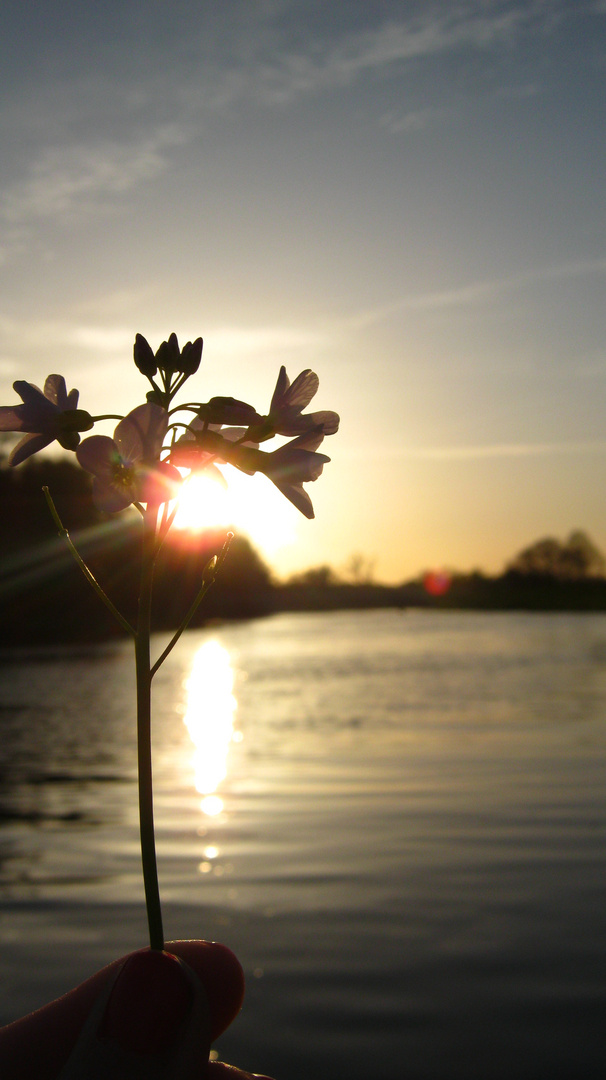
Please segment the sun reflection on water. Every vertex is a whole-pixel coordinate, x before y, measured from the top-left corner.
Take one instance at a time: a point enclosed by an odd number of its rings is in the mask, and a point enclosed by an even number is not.
[[[233,692],[234,674],[229,653],[218,641],[210,640],[200,647],[195,655],[190,676],[186,684],[187,694],[187,708],[184,719],[194,745],[195,788],[202,795],[201,808],[206,815],[212,817],[222,813],[224,802],[216,792],[227,771],[227,762],[230,743],[238,733],[234,733],[234,716],[237,705]]]

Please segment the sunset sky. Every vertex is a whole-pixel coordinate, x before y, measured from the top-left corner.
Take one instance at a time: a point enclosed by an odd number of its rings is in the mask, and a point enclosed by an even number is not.
[[[321,377],[315,408],[341,412],[341,431],[323,444],[332,461],[310,491],[317,517],[309,523],[265,480],[260,536],[276,531],[272,565],[280,575],[325,562],[342,569],[355,552],[373,559],[377,579],[398,582],[429,566],[499,571],[510,555],[537,538],[583,528],[606,550],[606,0],[372,0],[170,0],[4,1],[0,18],[1,146],[0,173],[0,403],[13,404],[15,378],[41,384],[50,372],[62,373],[89,412],[126,412],[142,401],[147,385],[132,364],[132,342],[138,330],[156,347],[174,329],[182,340],[204,336],[203,363],[187,399],[230,393],[266,411],[281,363],[292,377],[309,366]]]

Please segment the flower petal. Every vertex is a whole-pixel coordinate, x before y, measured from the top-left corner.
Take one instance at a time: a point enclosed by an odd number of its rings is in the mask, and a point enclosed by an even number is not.
[[[315,428],[305,432],[284,446],[275,451],[276,454],[281,455],[285,454],[290,450],[303,449],[309,451],[316,451],[319,446],[322,442],[324,437],[324,431],[320,428]]]
[[[221,428],[220,433],[223,439],[232,443],[236,442],[240,443],[246,433],[249,428],[228,427],[226,428]],[[241,445],[249,447],[258,447],[258,442],[247,440],[241,443]]]
[[[21,397],[24,404],[20,408],[23,425],[22,430],[27,430],[34,433],[43,432],[51,434],[51,439],[55,437],[56,423],[57,417],[60,411],[57,406],[47,399],[39,388],[23,380],[17,380],[12,386]]]
[[[56,374],[52,374],[47,377],[44,387],[44,396],[62,411],[67,409],[76,407],[78,398],[78,391],[70,391],[70,397],[75,394],[75,404],[71,406],[68,400],[68,396],[64,377]]]
[[[325,436],[331,435],[337,432],[340,424],[340,415],[333,411],[319,411],[314,413],[308,414],[308,419],[312,422],[314,426],[321,427]]]
[[[112,470],[118,451],[115,441],[107,436],[93,435],[82,442],[76,451],[76,457],[80,465],[87,471],[103,479],[108,479],[113,475]]]
[[[310,497],[301,485],[291,484],[274,481],[275,485],[287,499],[309,519],[313,519],[315,515]]]
[[[176,498],[183,481],[181,475],[176,468],[160,461],[155,468],[140,470],[138,478],[138,501],[150,504],[158,505]]]
[[[278,450],[273,454],[268,455],[269,460],[264,465],[262,470],[273,480],[279,479],[297,484],[316,480],[322,472],[324,464],[331,460],[326,456],[302,449],[294,449],[283,455]]]
[[[282,401],[282,407],[289,407],[298,409],[299,411],[307,405],[315,395],[319,387],[319,377],[310,369],[306,369],[300,373],[284,394]]]
[[[123,487],[119,488],[115,486],[105,477],[96,476],[93,481],[92,492],[93,500],[98,509],[110,513],[115,513],[125,509],[136,499],[136,491],[131,487],[127,488]]]
[[[285,367],[281,366],[280,370],[270,405],[270,415],[279,409],[282,403],[284,396],[290,385],[290,381],[287,375]]]
[[[0,407],[0,431],[23,431],[23,423],[22,414],[24,407],[22,404],[17,406],[8,406]]]
[[[29,383],[24,380],[18,380],[13,383],[13,388],[19,395],[26,405],[35,405],[39,403],[44,406],[49,404],[45,398],[43,392],[34,384]]]
[[[149,463],[158,459],[166,433],[168,425],[168,414],[162,407],[154,403],[147,402],[131,411],[117,426],[114,433],[114,438],[123,459],[132,463],[143,460]]]
[[[42,434],[34,433],[27,433],[13,449],[8,459],[8,465],[15,466],[21,463],[29,457],[43,448],[53,441],[53,437]]]

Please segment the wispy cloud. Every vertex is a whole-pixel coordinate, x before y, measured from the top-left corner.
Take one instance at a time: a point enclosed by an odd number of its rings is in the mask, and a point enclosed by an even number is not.
[[[383,114],[380,118],[379,124],[392,135],[414,133],[424,130],[428,127],[453,115],[452,110],[432,107],[426,107],[421,109],[411,110],[401,113],[391,110]]]
[[[187,137],[184,130],[175,125],[167,125],[131,144],[125,144],[109,141],[104,142],[47,148],[32,165],[27,176],[19,183],[0,194],[0,214],[5,221],[12,224],[48,217],[57,218],[70,214],[77,205],[80,210],[90,208],[152,179],[169,165],[169,150],[183,143]]]
[[[41,121],[28,133],[32,141],[30,163],[19,177],[13,176],[0,191],[0,219],[14,226],[47,218],[64,219],[77,213],[103,210],[171,167],[171,151],[198,141],[211,115],[249,107],[287,106],[301,96],[314,96],[332,88],[352,85],[369,75],[376,78],[406,64],[467,47],[483,52],[510,41],[544,11],[542,3],[488,3],[482,0],[423,6],[421,15],[384,20],[361,31],[351,29],[353,21],[345,12],[330,31],[322,18],[300,27],[298,39],[306,44],[293,47],[281,21],[285,11],[274,4],[252,19],[248,7],[237,7],[233,24],[226,19],[222,32],[226,35],[216,56],[205,38],[177,43],[187,57],[170,79],[148,77],[156,56],[159,71],[164,63],[164,42],[156,40],[144,66],[140,56],[110,79],[100,69],[64,84],[49,86],[49,131],[41,129]],[[439,108],[423,108],[385,116],[384,125],[393,132],[419,130],[445,113]],[[95,130],[107,119],[120,124],[120,137],[100,140],[65,141],[65,130]],[[124,103],[123,113],[116,117],[117,99]],[[61,120],[67,107],[71,118],[67,126]],[[16,248],[14,243],[7,243],[7,258]],[[296,23],[298,16],[296,7],[289,13]],[[40,108],[44,116],[44,92],[42,88]],[[106,100],[106,118],[100,104]],[[157,116],[167,118],[158,126]]]
[[[335,43],[327,45],[317,40],[307,53],[285,53],[274,63],[266,63],[257,70],[255,81],[257,93],[267,100],[284,102],[295,96],[335,86],[350,84],[362,76],[409,62],[467,47],[483,50],[490,49],[496,44],[511,41],[516,32],[530,21],[541,8],[532,3],[526,5],[510,4],[505,7],[476,2],[472,3],[431,6],[422,15],[407,19],[392,19],[372,28],[360,32],[346,33]]]
[[[578,455],[591,454],[606,454],[606,440],[590,440],[575,442],[525,443],[509,443],[486,445],[416,448],[403,448],[401,456],[415,459],[436,460],[475,460],[487,458],[507,458]]]
[[[407,294],[389,303],[357,313],[347,320],[349,326],[360,328],[370,326],[405,310],[432,310],[472,306],[496,299],[508,293],[530,288],[549,282],[573,280],[596,274],[603,275],[606,271],[606,258],[574,260],[548,266],[534,268],[501,278],[471,283],[456,288],[432,291],[427,293]]]
[[[352,446],[343,449],[343,453],[350,458],[376,458],[381,460],[450,461],[470,462],[487,459],[529,458],[559,456],[606,455],[606,439],[580,441],[537,443],[510,443],[421,447],[388,445],[361,448]]]

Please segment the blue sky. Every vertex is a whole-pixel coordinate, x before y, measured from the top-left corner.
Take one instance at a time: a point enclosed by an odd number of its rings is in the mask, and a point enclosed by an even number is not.
[[[219,2],[19,3],[5,0],[0,17],[1,145],[0,178],[0,388],[3,405],[15,401],[12,382],[19,377],[39,384],[54,370],[80,389],[82,408],[123,413],[139,403],[146,388],[131,362],[133,334],[141,331],[155,346],[174,329],[181,338],[206,338],[196,397],[230,393],[266,409],[280,364],[293,376],[310,366],[321,376],[317,407],[338,409],[342,430],[325,445],[332,460],[311,490],[317,520],[307,523],[287,504],[292,540],[271,556],[278,573],[327,562],[341,568],[356,551],[373,559],[377,577],[396,582],[430,565],[496,571],[521,547],[540,536],[584,528],[606,549],[606,366],[604,286],[606,282],[606,3],[602,0],[491,0],[349,3],[234,0]]]

